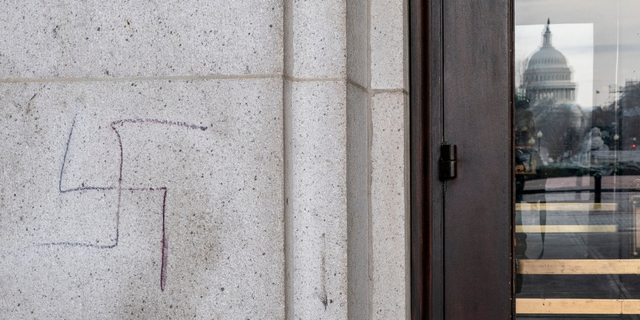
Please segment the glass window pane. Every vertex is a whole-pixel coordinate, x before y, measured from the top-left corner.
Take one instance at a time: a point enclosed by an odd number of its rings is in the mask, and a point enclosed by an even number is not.
[[[515,138],[516,214],[516,313],[518,319],[640,319],[640,13],[640,0],[515,0],[515,109],[514,116]]]

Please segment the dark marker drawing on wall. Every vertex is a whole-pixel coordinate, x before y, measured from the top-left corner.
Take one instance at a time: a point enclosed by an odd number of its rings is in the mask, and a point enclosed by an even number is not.
[[[41,246],[53,246],[86,247],[100,249],[111,249],[116,247],[119,243],[121,201],[122,191],[143,191],[160,192],[162,195],[162,220],[161,243],[161,256],[160,287],[162,292],[165,289],[167,276],[168,244],[166,234],[166,220],[165,222],[166,210],[167,186],[162,186],[151,188],[123,188],[123,174],[124,150],[122,144],[122,139],[118,129],[127,124],[159,125],[174,126],[178,126],[193,130],[198,130],[206,131],[207,127],[180,122],[152,119],[127,119],[111,122],[110,127],[112,131],[116,134],[120,153],[118,180],[116,186],[101,187],[91,186],[84,186],[68,189],[62,189],[62,182],[65,170],[65,166],[69,153],[69,147],[72,137],[76,120],[74,117],[68,136],[59,177],[58,187],[60,194],[84,191],[116,191],[118,194],[117,198],[116,211],[114,217],[116,226],[114,243],[103,245],[89,243],[68,241],[43,243],[39,244]]]

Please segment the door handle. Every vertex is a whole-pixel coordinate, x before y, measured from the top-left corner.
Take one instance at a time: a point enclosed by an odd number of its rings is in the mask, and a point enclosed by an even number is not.
[[[441,153],[439,161],[439,177],[441,181],[443,181],[455,178],[457,173],[457,149],[456,145],[441,145],[440,149]]]

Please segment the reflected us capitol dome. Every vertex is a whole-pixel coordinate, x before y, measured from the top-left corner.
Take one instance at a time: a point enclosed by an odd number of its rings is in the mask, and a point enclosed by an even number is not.
[[[545,31],[543,35],[543,43],[539,50],[533,54],[529,60],[527,67],[523,75],[523,87],[526,93],[526,97],[533,103],[543,100],[552,100],[558,102],[570,102],[575,100],[576,85],[571,80],[571,71],[567,64],[565,56],[552,46],[552,35],[550,29],[550,20],[548,20]]]

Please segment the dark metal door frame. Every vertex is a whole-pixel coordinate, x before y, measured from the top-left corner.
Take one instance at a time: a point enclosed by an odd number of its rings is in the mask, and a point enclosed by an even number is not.
[[[512,128],[513,64],[511,52],[513,45],[513,0],[485,1],[457,0],[410,0],[411,176],[411,288],[412,319],[507,319],[512,317],[513,307],[512,221],[513,211]],[[443,183],[438,180],[439,149],[446,139],[447,143],[458,145],[458,178]]]
[[[411,121],[410,125],[411,149],[411,282],[412,319],[444,319],[443,291],[443,244],[442,213],[443,209],[442,184],[437,178],[437,165],[435,160],[439,157],[436,151],[442,140],[442,6],[442,0],[434,0],[428,1],[410,0],[410,103]]]

